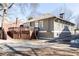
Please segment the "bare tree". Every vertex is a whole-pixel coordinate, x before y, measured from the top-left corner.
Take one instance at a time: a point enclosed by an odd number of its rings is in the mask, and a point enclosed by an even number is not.
[[[74,13],[70,10],[68,8],[65,12],[65,20],[69,20],[70,21],[73,14]]]
[[[2,15],[3,5],[4,4],[0,3],[0,17],[2,17]]]
[[[8,8],[9,9],[12,7],[13,3],[11,5],[6,3],[0,3],[0,10],[2,13],[0,16],[2,17],[2,21],[1,26],[3,29],[3,25],[4,19],[7,15]]]
[[[58,14],[65,13],[63,15],[63,19],[66,20],[70,21],[73,15],[73,12],[65,5],[67,4],[61,4],[63,5],[57,8],[53,11],[57,17],[58,16],[60,15]]]
[[[32,16],[37,12],[38,5],[40,4],[36,3],[21,3],[19,4],[18,4],[20,8],[22,14],[25,15],[26,15],[27,9],[31,9],[29,10],[30,14],[29,16],[33,15]]]
[[[30,4],[31,14],[37,13],[36,12],[39,4],[37,3],[32,3]]]
[[[79,29],[79,15],[75,17],[75,20],[77,28]]]
[[[20,3],[16,5],[19,6],[21,14],[24,15],[26,15],[27,7],[28,7],[28,3]]]
[[[3,6],[1,2],[0,5],[0,12],[3,8]]]

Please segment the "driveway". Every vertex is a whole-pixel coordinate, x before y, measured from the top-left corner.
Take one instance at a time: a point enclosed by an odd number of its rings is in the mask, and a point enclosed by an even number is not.
[[[61,55],[61,54],[57,54],[58,52],[54,52],[54,49],[56,51],[56,48],[57,50],[63,51],[64,49],[65,51],[71,51],[71,54],[69,53],[65,55],[77,55],[77,54],[74,54],[72,52],[73,51],[74,53],[79,51],[79,49],[76,48],[71,48],[71,47],[69,47],[69,45],[66,44],[58,44],[58,43],[48,43],[46,42],[47,40],[0,40],[0,55],[9,55],[9,56],[12,55],[12,56],[29,56],[29,55],[34,55],[37,56],[40,55],[41,56],[41,55]],[[66,53],[66,52],[65,52]],[[63,54],[62,55],[63,55]]]

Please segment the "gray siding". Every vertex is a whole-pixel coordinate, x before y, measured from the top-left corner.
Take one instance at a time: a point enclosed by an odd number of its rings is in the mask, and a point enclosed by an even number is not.
[[[35,22],[30,22],[30,26],[35,27]]]
[[[41,20],[42,22],[43,20],[43,28],[40,28],[40,31],[47,31],[52,32],[50,31],[54,30],[54,20],[50,18],[51,19]]]
[[[50,32],[39,32],[39,39],[40,37],[45,38],[53,38],[54,37],[54,33]]]
[[[39,33],[39,37],[52,38],[54,37],[54,33],[50,31],[53,31],[54,29],[54,20],[50,18],[51,19],[43,20],[42,19],[43,23],[43,28],[40,29],[40,31],[43,31]],[[47,32],[42,32],[45,31]]]

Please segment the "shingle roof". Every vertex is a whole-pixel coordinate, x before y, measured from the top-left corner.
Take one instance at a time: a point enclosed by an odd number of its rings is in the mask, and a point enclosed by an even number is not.
[[[54,17],[59,19],[60,20],[64,21],[65,22],[71,23],[71,24],[75,25],[75,24],[69,21],[65,20],[62,19],[62,18],[55,16],[54,16],[50,14],[44,14],[46,15],[42,15],[37,17],[30,20],[25,21],[27,22],[31,22],[40,20],[44,19],[44,20],[48,18],[54,18]]]

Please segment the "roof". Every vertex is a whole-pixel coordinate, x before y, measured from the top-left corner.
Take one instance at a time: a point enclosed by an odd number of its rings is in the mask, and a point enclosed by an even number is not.
[[[47,15],[42,15],[34,18],[30,20],[27,20],[27,22],[37,21],[40,20],[48,18],[55,17],[50,14],[45,14]]]
[[[69,21],[63,19],[59,17],[55,17],[65,22],[70,23],[73,25],[75,25],[75,24]]]
[[[42,15],[37,17],[30,20],[25,21],[28,22],[30,22],[42,20],[44,19],[44,20],[48,18],[56,18],[65,22],[70,23],[74,25],[75,25],[75,24],[69,21],[65,20],[62,19],[62,18],[55,16],[54,16],[50,14],[44,14],[46,15]]]

